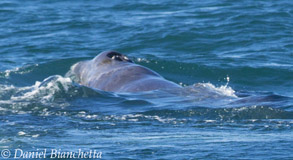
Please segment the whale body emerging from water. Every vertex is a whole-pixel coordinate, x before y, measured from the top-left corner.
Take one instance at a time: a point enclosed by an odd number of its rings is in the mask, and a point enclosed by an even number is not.
[[[173,82],[169,81],[165,79],[157,73],[147,68],[140,65],[136,64],[126,56],[120,53],[113,51],[108,51],[98,54],[94,59],[80,62],[77,63],[71,67],[71,72],[77,79],[80,84],[88,87],[106,91],[117,92],[135,92],[156,90],[160,89],[181,88],[181,86]]]

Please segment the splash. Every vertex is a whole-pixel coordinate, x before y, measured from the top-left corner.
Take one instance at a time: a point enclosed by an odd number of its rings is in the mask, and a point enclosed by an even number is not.
[[[227,98],[238,98],[234,90],[230,87],[226,85],[222,85],[218,87],[211,83],[197,83],[191,86],[184,87],[184,95],[188,96],[189,97],[193,97],[193,98],[198,100],[199,101],[206,100],[208,101],[212,99],[221,100]]]
[[[49,77],[42,82],[36,81],[34,85],[30,87],[22,88],[20,90],[24,91],[23,94],[22,94],[15,96],[14,95],[10,98],[13,100],[16,101],[26,100],[30,100],[38,98],[42,101],[53,101],[57,94],[61,92],[67,92],[70,86],[72,86],[72,82],[70,78],[65,78],[61,76],[57,75]]]
[[[217,87],[211,83],[199,83],[194,85],[194,87],[198,87],[199,88],[204,89],[209,92],[219,95],[221,95],[231,97],[237,98],[236,93],[235,95],[235,90],[234,90],[229,86],[228,86],[230,81],[230,77],[228,76],[225,78],[226,80],[227,81],[225,85],[220,85],[222,86]]]
[[[217,87],[214,85],[210,83],[197,83],[199,84],[195,84],[194,87],[203,89],[209,92],[214,93],[218,95],[226,96],[231,97],[237,98],[237,97],[234,90],[230,87],[226,85],[222,85],[218,87]]]
[[[0,93],[0,104],[7,106],[14,107],[19,108],[17,107],[29,106],[35,103],[42,105],[47,105],[51,106],[55,101],[60,101],[60,99],[65,98],[69,95],[70,97],[72,90],[74,93],[75,89],[77,89],[70,78],[67,78],[57,75],[46,78],[43,82],[37,81],[36,81],[34,85],[31,86],[19,87],[12,85],[0,85],[1,90]],[[66,100],[64,100],[64,103],[66,103]]]

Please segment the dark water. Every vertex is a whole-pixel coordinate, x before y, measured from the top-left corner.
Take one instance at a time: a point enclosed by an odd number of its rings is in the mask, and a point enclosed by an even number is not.
[[[42,1],[0,0],[0,145],[0,151],[7,149],[11,151],[11,160],[16,148],[29,152],[45,149],[60,149],[64,151],[95,150],[102,152],[102,159],[288,159],[293,159],[293,11],[293,1],[288,0],[230,1],[218,1],[214,0],[200,1],[68,1],[46,0]],[[92,58],[102,51],[111,49],[119,51],[129,56],[137,63],[152,69],[168,79],[186,87],[179,91],[152,91],[143,93],[127,94],[110,93],[91,89],[77,84],[64,76],[72,65],[79,61]]]

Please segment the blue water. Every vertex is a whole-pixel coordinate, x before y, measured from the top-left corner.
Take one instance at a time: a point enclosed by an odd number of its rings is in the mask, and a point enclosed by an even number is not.
[[[95,1],[23,0],[0,0],[0,153],[7,148],[11,153],[11,160],[16,148],[29,152],[45,149],[60,149],[64,151],[95,150],[102,152],[102,159],[271,159],[279,159],[286,160],[293,159],[293,0],[223,1],[210,0],[202,1],[154,1],[150,0],[130,1]],[[79,85],[65,75],[73,64],[80,61],[91,59],[104,50],[116,50],[125,54],[135,62],[157,72],[167,79],[185,87],[179,91],[152,91],[140,93],[113,93],[96,90]]]

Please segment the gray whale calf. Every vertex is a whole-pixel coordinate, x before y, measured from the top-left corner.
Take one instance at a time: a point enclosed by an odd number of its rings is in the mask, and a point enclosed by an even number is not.
[[[114,51],[107,51],[99,54],[94,59],[80,62],[77,63],[71,67],[71,73],[76,77],[78,82],[82,85],[93,88],[106,91],[117,92],[135,92],[156,90],[160,89],[181,88],[181,86],[173,82],[169,81],[165,79],[157,73],[147,68],[140,65],[133,63],[129,58],[122,54]]]

